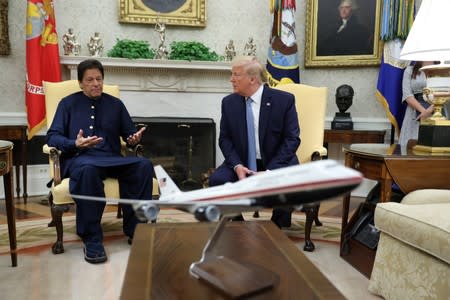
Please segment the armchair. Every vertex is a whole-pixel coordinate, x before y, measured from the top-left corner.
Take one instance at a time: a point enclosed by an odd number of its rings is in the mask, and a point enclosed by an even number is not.
[[[390,202],[378,203],[375,210],[375,225],[380,231],[380,238],[370,279],[369,291],[386,299],[449,299],[450,285],[450,190],[440,189],[421,189],[409,193],[402,199],[401,203]]]
[[[295,97],[296,101],[296,107],[299,119],[300,135],[301,143],[297,152],[298,160],[302,163],[318,160],[327,155],[327,149],[323,146],[325,118],[327,98],[327,87],[315,87],[302,84],[282,84],[274,88],[292,93]],[[321,204],[319,203],[305,205],[302,210],[306,213],[305,234],[305,242],[304,251],[313,251],[315,247],[310,238],[313,220],[318,227],[322,225],[318,218],[318,212]]]
[[[52,181],[49,198],[52,220],[47,226],[56,226],[57,238],[51,249],[54,254],[59,254],[64,252],[63,241],[63,232],[62,217],[63,213],[68,211],[70,207],[74,202],[69,195],[69,178],[62,179],[60,172],[60,156],[61,152],[58,149],[44,145],[43,152],[49,155],[50,170],[50,174]],[[47,128],[49,128],[54,117],[59,101],[64,97],[80,90],[79,84],[77,80],[70,80],[56,83],[48,82],[43,82],[43,87],[45,92],[46,116]],[[104,182],[104,188],[106,197],[116,198],[120,198],[119,189],[119,185],[117,179],[111,178],[107,178]],[[116,85],[104,85],[103,91],[116,97],[119,97],[119,87]],[[137,145],[133,150],[135,155],[142,155],[142,145]],[[154,198],[158,193],[158,186],[156,180],[153,180],[153,188]],[[125,154],[126,149],[124,141],[122,152]],[[120,204],[118,210],[118,216],[120,216]]]

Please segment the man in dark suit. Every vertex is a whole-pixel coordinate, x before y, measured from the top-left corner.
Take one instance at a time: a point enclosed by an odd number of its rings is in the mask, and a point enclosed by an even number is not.
[[[61,169],[63,178],[70,178],[69,185],[71,194],[88,196],[105,197],[103,180],[107,177],[118,178],[121,198],[151,200],[152,190],[153,165],[148,159],[137,157],[124,157],[121,153],[121,137],[129,146],[133,146],[140,142],[144,129],[137,131],[135,126],[125,106],[121,100],[103,92],[104,69],[100,61],[93,59],[81,61],[77,68],[78,79],[81,90],[62,99],[59,103],[52,124],[47,133],[47,144],[62,151]],[[106,261],[107,257],[103,244],[103,232],[101,224],[101,219],[105,206],[105,202],[90,201],[74,198],[77,205],[76,212],[76,223],[77,233],[83,241],[85,260],[90,263],[101,263]],[[139,222],[131,205],[123,205],[123,231],[129,238],[129,244],[133,238],[135,227]]]
[[[354,6],[352,0],[342,0],[338,8],[339,14],[339,20],[332,26],[330,26],[326,32],[319,32],[319,35],[326,38],[318,42],[317,51],[317,56],[340,55],[365,55],[373,53],[373,36],[365,26],[359,22],[357,16],[353,14]]]
[[[294,96],[289,93],[273,89],[265,85],[266,79],[266,71],[262,64],[253,57],[246,56],[235,59],[232,65],[231,81],[234,92],[222,100],[219,141],[219,145],[224,156],[225,160],[209,178],[209,185],[214,186],[243,179],[258,172],[294,165],[299,163],[296,155],[296,151],[300,144],[300,134]],[[291,210],[275,208],[272,215],[272,221],[279,227],[289,227],[291,223]]]

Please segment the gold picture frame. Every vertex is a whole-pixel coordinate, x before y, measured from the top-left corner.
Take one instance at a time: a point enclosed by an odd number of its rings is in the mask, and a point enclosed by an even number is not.
[[[347,29],[340,29],[342,24],[339,7],[342,0],[307,0],[307,6],[305,58],[305,67],[343,67],[366,66],[376,66],[380,64],[382,52],[382,41],[380,41],[379,36],[381,13],[381,0],[352,0],[353,4],[352,15],[344,27]],[[343,30],[353,30],[353,33],[346,33],[342,34]],[[340,34],[338,38],[338,31]]]
[[[131,23],[150,24],[163,23],[167,25],[189,26],[196,27],[206,27],[206,0],[119,0],[119,22],[124,23]]]
[[[10,43],[8,31],[8,0],[0,0],[0,55],[5,55],[5,56],[10,54]]]

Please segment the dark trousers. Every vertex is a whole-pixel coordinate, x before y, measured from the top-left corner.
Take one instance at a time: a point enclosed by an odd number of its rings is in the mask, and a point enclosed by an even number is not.
[[[224,164],[222,164],[210,175],[209,180],[209,186],[214,186],[221,185],[227,182],[235,182],[239,180],[234,170],[230,168]],[[271,220],[280,228],[283,227],[291,227],[291,218],[292,208],[273,208]],[[257,160],[257,165],[258,171],[265,171],[266,169],[263,164],[261,160]]]
[[[70,193],[75,194],[101,197],[105,197],[103,180],[108,177],[117,178],[119,182],[120,197],[126,199],[135,199],[150,200],[152,196],[152,189],[153,167],[150,161],[146,159],[143,159],[132,163],[119,166],[109,167],[99,167],[91,165],[82,165],[71,170],[70,185]],[[85,241],[96,241],[101,242],[103,239],[103,232],[101,226],[101,220],[106,202],[74,199],[77,205],[76,210],[76,214],[77,234]],[[133,237],[135,228],[139,221],[136,217],[133,208],[129,205],[122,205],[123,213],[123,231],[128,237]]]

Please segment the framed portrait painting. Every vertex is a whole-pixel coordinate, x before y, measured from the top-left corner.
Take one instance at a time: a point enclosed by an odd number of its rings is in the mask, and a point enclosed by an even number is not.
[[[163,23],[167,25],[192,26],[197,27],[206,27],[206,0],[120,0],[119,15],[119,22],[126,23],[133,23],[150,24]]]
[[[0,0],[0,55],[9,55],[10,53],[10,44],[8,30],[8,1],[6,0]]]
[[[305,51],[305,67],[330,67],[363,66],[379,65],[381,61],[382,47],[382,43],[379,38],[379,33],[381,13],[381,0],[307,0],[306,40]]]

